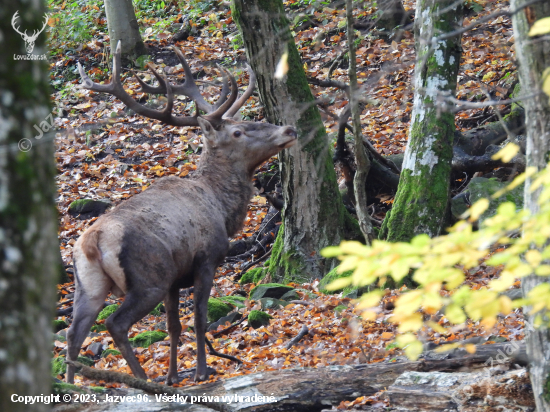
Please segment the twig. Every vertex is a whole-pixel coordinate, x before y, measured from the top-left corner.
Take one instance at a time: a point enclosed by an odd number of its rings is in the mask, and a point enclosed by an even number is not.
[[[348,49],[344,49],[336,58],[330,67],[327,76],[327,80],[330,80],[332,76],[333,72],[336,68],[345,55],[348,51]]]
[[[236,362],[242,365],[242,361],[235,357],[230,355],[223,354],[219,352],[216,351],[213,346],[208,339],[208,338],[205,337],[205,341],[209,349],[209,354],[219,357],[231,360]]]
[[[431,40],[434,45],[440,41],[445,40],[466,32],[472,29],[476,26],[483,23],[487,22],[497,17],[502,16],[511,17],[515,14],[524,9],[542,1],[548,1],[546,0],[533,0],[526,3],[511,11],[499,11],[492,13],[477,20],[467,26],[444,34],[440,36],[436,37]]]
[[[303,325],[300,331],[297,336],[290,340],[285,346],[285,347],[287,350],[289,349],[300,341],[303,337],[309,333],[309,331],[306,325]]]
[[[226,333],[233,328],[244,322],[247,318],[248,320],[248,315],[247,315],[243,317],[238,321],[224,329],[220,331],[212,333],[211,331],[211,335],[215,338]]]

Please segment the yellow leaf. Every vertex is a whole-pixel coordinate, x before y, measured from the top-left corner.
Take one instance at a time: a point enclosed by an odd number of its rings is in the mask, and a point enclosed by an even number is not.
[[[512,306],[512,301],[508,296],[502,295],[499,297],[500,311],[501,313],[505,315],[509,314],[512,310],[513,304]]]
[[[344,277],[335,280],[326,286],[326,289],[330,291],[339,290],[344,288],[350,285],[351,283],[351,277]]]
[[[382,296],[384,292],[381,290],[375,290],[373,291],[368,293],[361,296],[360,301],[357,307],[359,309],[363,309],[370,308],[374,307],[378,305]]]
[[[550,33],[550,17],[546,17],[536,21],[531,28],[529,32],[529,36],[534,36],[543,35],[549,33]]]
[[[449,304],[445,310],[445,315],[449,321],[455,324],[460,324],[466,321],[466,317],[463,310],[458,305],[454,304]]]
[[[540,263],[542,259],[541,255],[539,251],[535,249],[534,249],[527,251],[525,254],[525,258],[529,264],[533,267],[538,266]]]
[[[399,332],[406,332],[410,331],[414,332],[419,330],[423,324],[422,316],[418,313],[414,313],[405,319],[400,321],[398,328]]]
[[[447,331],[444,327],[440,325],[436,322],[431,321],[427,321],[426,324],[436,332],[442,334],[446,334],[447,332]]]
[[[289,69],[288,60],[288,52],[285,52],[281,57],[277,65],[274,77],[279,80],[283,79],[287,73]]]
[[[320,253],[323,257],[330,258],[336,257],[342,254],[342,252],[339,246],[330,246],[323,248],[320,252]]]
[[[410,359],[414,361],[417,360],[422,353],[423,351],[423,344],[419,341],[415,341],[410,344],[404,349],[406,356]]]
[[[550,265],[541,265],[535,269],[535,274],[539,276],[550,276]]]
[[[479,218],[488,207],[489,205],[489,200],[485,198],[482,198],[473,204],[469,210],[470,221],[474,221],[479,219]]]
[[[549,67],[545,69],[542,76],[543,80],[543,83],[542,88],[543,92],[549,96],[550,96],[550,67]]]
[[[346,254],[359,255],[364,255],[367,250],[367,247],[361,243],[357,241],[342,241],[340,245],[340,247],[342,251],[342,253]]]
[[[519,146],[513,143],[508,143],[507,145],[498,152],[492,156],[492,160],[497,160],[501,159],[503,162],[507,163],[519,152],[520,148]]]
[[[447,344],[437,347],[434,351],[437,353],[442,353],[461,347],[461,344],[459,343],[449,343],[451,344]]]
[[[476,353],[476,346],[473,344],[466,344],[465,346],[464,344],[464,348],[468,353],[472,354]]]

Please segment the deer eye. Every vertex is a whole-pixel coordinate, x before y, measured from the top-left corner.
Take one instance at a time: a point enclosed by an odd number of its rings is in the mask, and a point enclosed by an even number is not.
[[[237,130],[233,132],[233,137],[237,138],[241,137],[242,133],[241,131]]]

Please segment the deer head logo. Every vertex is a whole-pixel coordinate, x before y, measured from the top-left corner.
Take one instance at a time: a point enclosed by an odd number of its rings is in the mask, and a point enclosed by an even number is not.
[[[16,28],[16,21],[18,17],[18,11],[12,16],[12,26],[17,33],[21,35],[25,43],[25,46],[28,54],[32,53],[35,46],[35,42],[40,33],[45,29],[48,21],[48,17],[49,16],[45,15],[45,19],[43,27],[39,30],[35,30],[31,36],[27,35],[27,31],[23,32],[20,31],[18,25]]]

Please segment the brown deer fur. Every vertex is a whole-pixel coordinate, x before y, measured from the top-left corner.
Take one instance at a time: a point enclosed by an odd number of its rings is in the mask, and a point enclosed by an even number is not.
[[[135,376],[144,379],[148,378],[134,354],[128,339],[128,331],[131,326],[152,311],[159,302],[164,300],[170,337],[170,360],[167,383],[177,382],[177,348],[181,331],[179,319],[179,289],[194,286],[195,328],[197,339],[197,364],[195,380],[207,378],[205,342],[207,304],[216,268],[223,260],[228,249],[228,239],[242,227],[252,192],[251,180],[256,167],[285,148],[296,143],[296,130],[288,126],[276,126],[264,123],[244,122],[205,116],[196,118],[203,132],[203,149],[198,168],[190,178],[167,177],[160,179],[145,191],[125,201],[99,219],[76,242],[73,253],[76,287],[73,322],[68,333],[68,360],[76,360],[83,342],[109,294],[125,297],[124,303],[106,321],[107,329]],[[74,366],[68,365],[66,380],[74,382]]]

